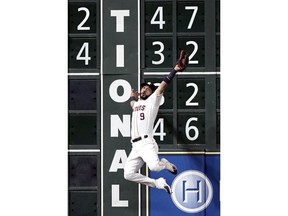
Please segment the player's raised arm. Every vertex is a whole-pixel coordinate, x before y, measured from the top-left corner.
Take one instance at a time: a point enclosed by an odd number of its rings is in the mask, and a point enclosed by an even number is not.
[[[183,49],[180,54],[180,56],[175,66],[168,76],[164,77],[163,81],[160,84],[156,91],[157,92],[157,96],[161,95],[167,87],[174,77],[177,72],[181,72],[184,71],[187,65],[188,61],[188,55]]]
[[[135,89],[132,89],[131,92],[130,99],[131,97],[130,106],[133,108],[135,102],[138,100],[139,94]]]

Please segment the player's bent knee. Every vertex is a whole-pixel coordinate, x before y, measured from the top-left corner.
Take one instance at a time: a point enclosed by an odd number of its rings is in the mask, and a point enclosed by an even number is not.
[[[158,172],[162,170],[161,166],[158,165],[160,164],[156,164],[154,165],[150,165],[149,167],[150,171],[157,172]]]
[[[124,179],[129,180],[127,181],[132,181],[133,177],[133,173],[125,173],[124,171]]]

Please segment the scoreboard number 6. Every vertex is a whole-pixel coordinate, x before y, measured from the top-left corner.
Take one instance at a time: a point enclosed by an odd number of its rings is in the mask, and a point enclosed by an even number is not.
[[[190,124],[193,121],[198,121],[198,118],[196,117],[191,117],[191,119],[190,117],[186,123],[185,129],[186,137],[189,139],[187,140],[194,141],[198,138],[199,134],[199,131],[197,127],[192,125],[191,127]],[[190,135],[190,131],[192,130],[194,131],[194,135],[192,138]]]
[[[185,126],[185,132],[187,139],[191,141],[195,141],[199,136],[199,130],[196,126],[192,125],[191,124],[190,126],[191,122],[196,121],[197,123],[198,119],[197,117],[192,117],[188,119]],[[163,141],[165,136],[166,136],[166,132],[164,130],[164,118],[159,118],[154,127],[153,132],[154,136],[158,136],[160,137],[160,141]],[[190,136],[190,131],[193,130],[194,132],[194,136]],[[157,130],[159,127],[159,132],[157,132]]]

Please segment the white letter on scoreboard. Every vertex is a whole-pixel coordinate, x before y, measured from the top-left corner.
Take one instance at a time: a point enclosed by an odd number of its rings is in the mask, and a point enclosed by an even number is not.
[[[124,45],[117,45],[116,48],[116,67],[124,67]]]
[[[112,184],[111,187],[112,196],[111,197],[111,201],[112,207],[128,207],[129,205],[129,204],[128,200],[120,200],[120,187],[117,183],[117,186],[116,184]]]
[[[124,17],[126,16],[130,16],[130,11],[128,10],[111,10],[110,15],[112,17],[116,17],[116,32],[124,32]]]
[[[125,150],[116,150],[115,154],[114,155],[113,160],[110,167],[109,172],[117,172],[119,168],[120,169],[124,169],[124,165],[125,165],[127,159],[127,155]]]
[[[110,96],[115,102],[120,103],[127,102],[125,101],[129,100],[131,92],[131,86],[129,82],[125,80],[121,79],[119,79],[112,82],[109,88],[109,92]],[[117,90],[120,85],[124,90],[123,95],[118,95]]]
[[[123,122],[120,118],[119,115],[111,115],[110,122],[110,129],[111,127],[110,133],[110,137],[119,137],[119,134],[118,132],[119,130],[123,137],[130,137],[130,115],[123,115]]]

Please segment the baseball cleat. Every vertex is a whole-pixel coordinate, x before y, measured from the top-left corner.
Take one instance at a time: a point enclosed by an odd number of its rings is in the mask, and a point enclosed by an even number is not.
[[[163,158],[161,160],[165,165],[166,169],[170,172],[175,175],[177,174],[177,168],[174,164],[170,163],[167,159]]]
[[[167,184],[165,179],[161,177],[162,178],[160,178],[156,180],[155,179],[156,184],[156,188],[165,190],[170,196],[172,192],[172,191],[169,185]]]

